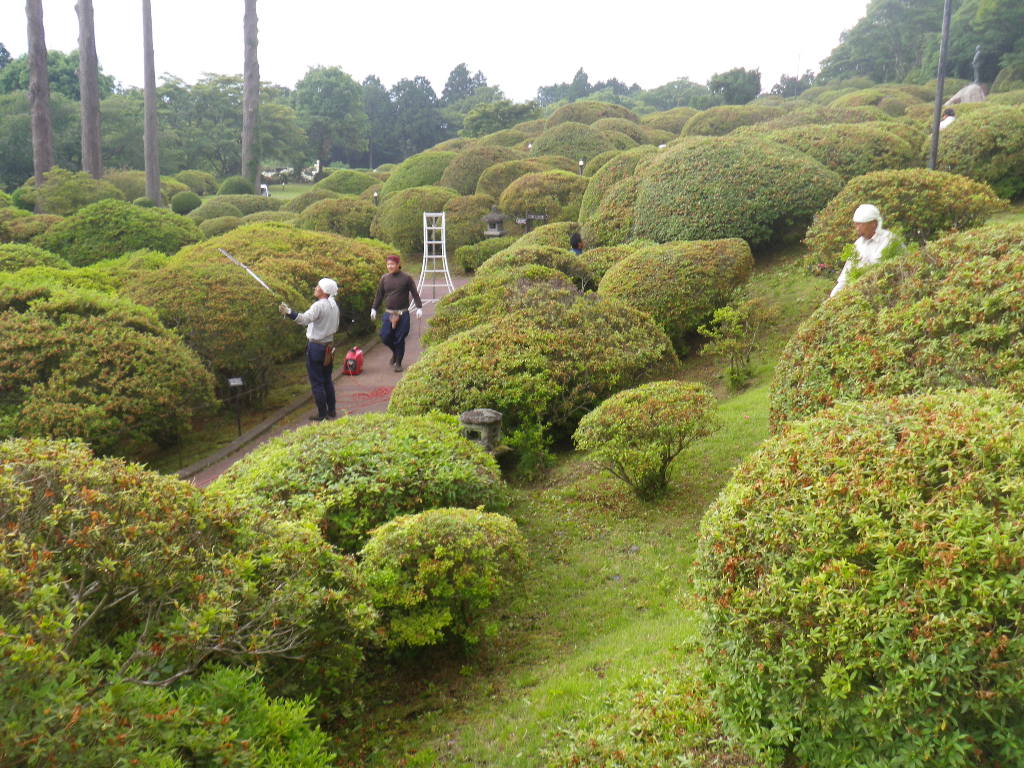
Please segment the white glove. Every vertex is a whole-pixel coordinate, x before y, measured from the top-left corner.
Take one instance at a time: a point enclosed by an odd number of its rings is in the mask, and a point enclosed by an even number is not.
[[[422,318],[423,312],[422,308],[417,308],[415,314],[416,318],[418,319]]]
[[[285,316],[289,315],[291,313],[291,309],[283,301],[279,305],[278,309],[281,314]]]
[[[376,311],[373,307],[370,312],[371,321],[375,321],[376,319],[377,313]]]

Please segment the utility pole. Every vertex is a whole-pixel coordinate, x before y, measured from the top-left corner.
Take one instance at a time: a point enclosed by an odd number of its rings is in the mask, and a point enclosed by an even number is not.
[[[939,138],[939,125],[941,114],[948,44],[951,13],[951,0],[945,0],[944,5],[943,18],[936,85],[936,93],[932,124],[931,143],[928,164],[928,170],[934,170],[936,166]]]

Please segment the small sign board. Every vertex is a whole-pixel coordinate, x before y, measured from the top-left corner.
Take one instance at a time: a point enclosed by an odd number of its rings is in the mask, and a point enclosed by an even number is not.
[[[229,387],[239,387],[243,386],[243,379],[240,377],[232,377],[228,379]]]

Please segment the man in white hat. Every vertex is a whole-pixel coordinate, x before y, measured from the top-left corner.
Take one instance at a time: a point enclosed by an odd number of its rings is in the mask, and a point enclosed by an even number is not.
[[[281,314],[306,327],[307,345],[306,359],[308,376],[318,413],[309,420],[318,421],[336,418],[336,398],[332,375],[333,369],[334,335],[339,328],[340,314],[335,298],[338,290],[337,282],[328,278],[322,278],[314,289],[315,300],[306,312],[298,313],[282,302],[278,307]]]
[[[857,255],[856,259],[851,259],[846,262],[829,297],[834,296],[846,286],[850,271],[854,268],[861,268],[878,262],[881,258],[883,249],[890,243],[892,236],[891,232],[882,228],[882,218],[878,208],[870,204],[859,205],[853,215],[854,227],[858,237],[854,244]]]

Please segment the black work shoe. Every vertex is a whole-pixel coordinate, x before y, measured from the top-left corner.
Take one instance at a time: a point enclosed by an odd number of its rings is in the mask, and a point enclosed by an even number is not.
[[[330,420],[333,420],[337,418],[337,414],[334,412],[329,412],[326,418]]]
[[[322,415],[316,414],[317,415],[312,415],[308,417],[308,421],[319,422],[325,420],[326,417]]]
[[[393,367],[396,372],[401,372],[404,370],[402,364],[397,362],[396,362]]]

